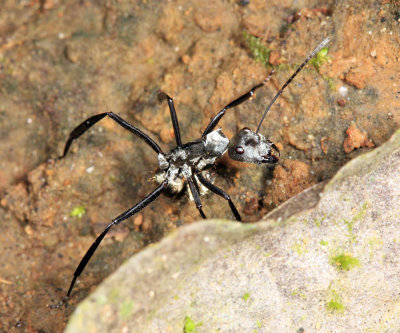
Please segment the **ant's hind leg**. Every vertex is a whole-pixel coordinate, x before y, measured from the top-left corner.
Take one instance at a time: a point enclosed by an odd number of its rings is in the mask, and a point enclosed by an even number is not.
[[[65,146],[64,150],[63,155],[59,157],[60,159],[65,157],[69,150],[71,144],[74,140],[78,138],[84,133],[91,127],[106,116],[110,117],[114,121],[121,126],[136,135],[151,147],[158,154],[162,153],[161,149],[156,142],[147,135],[137,128],[127,122],[116,114],[112,112],[108,112],[95,115],[87,119],[75,128],[70,134]]]
[[[69,297],[71,293],[77,278],[78,278],[91,258],[105,236],[108,232],[113,226],[118,224],[142,210],[144,208],[153,201],[165,190],[167,185],[167,181],[165,181],[151,193],[138,203],[131,208],[115,218],[97,238],[88,250],[82,259],[74,273],[74,275],[67,293],[67,297]]]
[[[206,217],[202,209],[202,205],[200,200],[200,196],[198,191],[194,182],[194,180],[190,179],[186,180],[188,181],[189,187],[193,197],[193,199],[196,205],[196,207],[199,211],[200,214],[203,219],[206,219]]]
[[[239,213],[233,203],[229,195],[221,189],[217,187],[208,181],[199,173],[196,175],[199,181],[207,188],[212,192],[222,197],[226,200],[227,200],[230,207],[234,216],[237,221],[242,221],[241,217]]]

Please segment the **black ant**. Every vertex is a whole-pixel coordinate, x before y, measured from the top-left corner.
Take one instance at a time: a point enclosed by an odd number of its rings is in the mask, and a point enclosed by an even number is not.
[[[200,197],[207,190],[224,198],[228,203],[236,220],[241,222],[241,217],[229,195],[212,183],[207,170],[214,166],[216,160],[222,156],[227,150],[230,158],[243,162],[260,164],[269,163],[277,163],[279,159],[279,150],[276,145],[259,133],[260,127],[270,108],[283,91],[308,62],[329,42],[331,38],[325,38],[314,50],[292,75],[274,97],[264,112],[255,132],[246,127],[242,129],[230,140],[225,136],[220,128],[215,130],[215,128],[228,109],[235,107],[252,97],[256,89],[262,87],[271,76],[272,72],[263,83],[254,86],[251,90],[225,106],[210,122],[199,139],[183,144],[181,141],[179,125],[174,105],[173,99],[164,92],[158,92],[159,101],[167,100],[169,108],[177,146],[168,153],[164,153],[156,142],[139,129],[130,124],[113,112],[102,113],[89,118],[76,127],[71,133],[66,143],[63,154],[60,158],[64,158],[69,150],[71,143],[96,123],[107,116],[124,128],[136,135],[152,148],[158,155],[158,170],[154,178],[159,185],[156,189],[128,210],[115,218],[96,239],[82,259],[77,268],[66,296],[69,297],[76,281],[105,236],[111,228],[137,213],[158,198],[160,194],[166,191],[178,193],[184,190],[188,184],[191,196],[202,218],[206,218],[202,208]]]

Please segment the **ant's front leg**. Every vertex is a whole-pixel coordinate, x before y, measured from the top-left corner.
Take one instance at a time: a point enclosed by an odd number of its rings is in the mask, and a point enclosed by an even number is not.
[[[244,102],[253,96],[255,91],[256,90],[261,87],[267,82],[269,81],[274,71],[272,70],[266,79],[261,83],[255,86],[249,91],[233,101],[224,107],[210,122],[205,130],[202,135],[203,137],[210,133],[212,131],[213,131],[216,126],[220,120],[225,114],[227,110],[236,106]]]

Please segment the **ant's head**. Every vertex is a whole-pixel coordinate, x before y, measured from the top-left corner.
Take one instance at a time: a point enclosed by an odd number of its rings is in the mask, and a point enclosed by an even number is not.
[[[260,164],[265,163],[277,163],[279,159],[279,150],[276,145],[266,138],[260,134],[253,131],[245,127],[238,132],[231,140],[229,145],[228,152],[229,157],[235,160],[243,162]],[[274,153],[277,153],[277,157]]]
[[[244,128],[235,135],[230,142],[228,149],[228,155],[234,160],[244,162],[261,164],[262,163],[277,163],[279,159],[279,150],[276,145],[262,135],[258,133],[262,123],[271,107],[284,90],[308,62],[326,45],[331,41],[330,37],[327,37],[320,43],[285,83],[277,93],[266,108],[255,132],[248,128]],[[274,155],[274,151],[278,153],[278,157]],[[270,76],[266,79],[268,80]]]

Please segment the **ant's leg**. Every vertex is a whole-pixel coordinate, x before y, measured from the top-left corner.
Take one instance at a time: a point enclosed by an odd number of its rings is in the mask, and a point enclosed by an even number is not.
[[[69,297],[75,284],[76,280],[80,275],[103,239],[108,232],[113,226],[118,224],[135,214],[144,208],[149,204],[155,200],[166,188],[168,182],[165,181],[151,193],[138,203],[128,210],[114,219],[106,228],[97,238],[86,253],[79,264],[75,272],[68,291],[66,296]]]
[[[128,130],[136,135],[145,142],[158,154],[162,153],[161,149],[156,142],[147,135],[137,128],[133,126],[117,115],[112,112],[108,112],[95,115],[89,118],[76,127],[70,134],[65,146],[63,154],[60,159],[65,157],[69,150],[71,144],[74,140],[78,138],[91,127],[106,116],[107,116],[116,121],[119,125]]]
[[[193,197],[196,207],[199,211],[203,219],[206,219],[206,217],[202,209],[202,205],[200,200],[200,196],[198,191],[192,179],[188,179],[187,182],[188,180],[189,187]]]
[[[239,213],[233,203],[229,195],[221,189],[217,187],[208,181],[199,173],[196,175],[200,182],[207,188],[214,193],[222,197],[226,200],[227,200],[235,218],[238,221],[242,221],[241,217]]]
[[[170,111],[171,119],[174,131],[177,144],[178,148],[182,145],[181,141],[179,125],[177,116],[174,105],[173,100],[170,96],[165,93],[161,91],[158,94],[158,98],[161,103],[163,100],[167,100]]]
[[[242,103],[250,98],[254,95],[255,90],[261,87],[267,82],[269,81],[274,71],[272,70],[266,79],[261,83],[255,86],[248,92],[244,94],[227,105],[212,119],[203,133],[202,136],[204,136],[211,132],[215,127],[228,109],[232,108]]]

